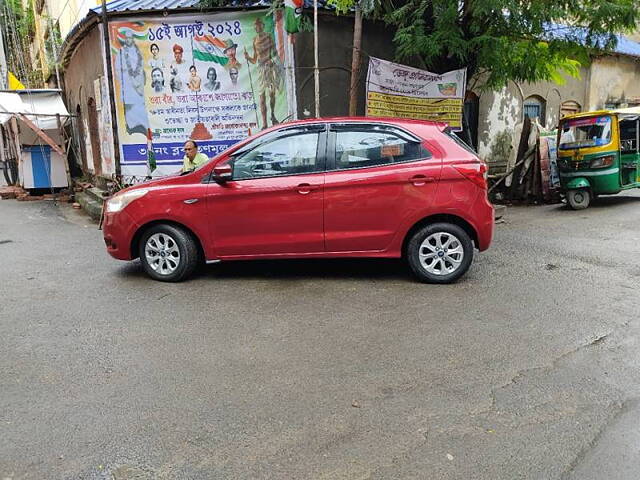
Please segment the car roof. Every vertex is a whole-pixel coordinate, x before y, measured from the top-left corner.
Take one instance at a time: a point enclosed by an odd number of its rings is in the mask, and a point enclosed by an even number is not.
[[[355,116],[351,117],[346,116],[342,117],[330,117],[312,118],[299,120],[295,120],[276,125],[264,131],[267,132],[285,127],[300,125],[324,123],[380,123],[397,126],[403,126],[409,129],[413,126],[432,128],[442,131],[448,126],[446,123],[427,120],[409,119],[401,118],[383,117]]]

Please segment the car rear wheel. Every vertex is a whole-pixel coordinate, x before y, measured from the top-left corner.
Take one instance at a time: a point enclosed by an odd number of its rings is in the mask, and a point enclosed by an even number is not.
[[[408,262],[414,274],[423,282],[442,284],[451,283],[457,280],[468,270],[473,258],[473,245],[471,239],[465,230],[455,224],[443,223],[435,223],[422,228],[413,234],[408,243],[406,253]]]
[[[566,195],[568,203],[572,209],[577,210],[585,209],[589,206],[591,198],[591,194],[589,190],[585,188],[580,189],[568,190]]]
[[[164,224],[160,224],[151,227],[143,234],[140,244],[139,255],[145,272],[151,277],[159,281],[174,282],[182,281],[191,275],[197,266],[199,256],[196,242],[190,234],[181,228]]]

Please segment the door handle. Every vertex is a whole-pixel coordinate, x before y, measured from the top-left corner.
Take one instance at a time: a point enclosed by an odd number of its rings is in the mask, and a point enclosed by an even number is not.
[[[409,179],[409,182],[413,183],[413,185],[418,186],[422,186],[428,183],[435,181],[435,177],[428,177],[424,175],[420,174],[414,176]]]
[[[294,189],[298,191],[298,193],[305,195],[311,193],[311,192],[319,187],[318,185],[314,185],[307,183],[302,183],[298,185]]]

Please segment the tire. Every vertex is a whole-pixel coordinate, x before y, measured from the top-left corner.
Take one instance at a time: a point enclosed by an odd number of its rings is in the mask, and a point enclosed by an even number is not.
[[[580,210],[585,209],[589,206],[591,199],[591,192],[585,188],[578,189],[568,190],[566,194],[567,199],[568,203],[573,210]]]
[[[446,223],[436,223],[426,226],[415,232],[409,240],[406,251],[407,260],[414,275],[421,281],[426,283],[443,284],[453,283],[461,277],[468,269],[472,262],[474,250],[472,240],[465,230],[457,225]]]
[[[151,227],[142,235],[139,248],[139,256],[146,273],[153,279],[166,282],[179,282],[189,277],[198,265],[199,253],[195,239],[187,232],[181,228],[165,224],[159,224]]]

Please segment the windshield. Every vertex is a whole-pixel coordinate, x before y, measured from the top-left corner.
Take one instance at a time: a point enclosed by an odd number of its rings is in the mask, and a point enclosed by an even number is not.
[[[569,119],[562,122],[559,147],[563,150],[607,145],[611,140],[611,116],[600,116],[594,117]]]

